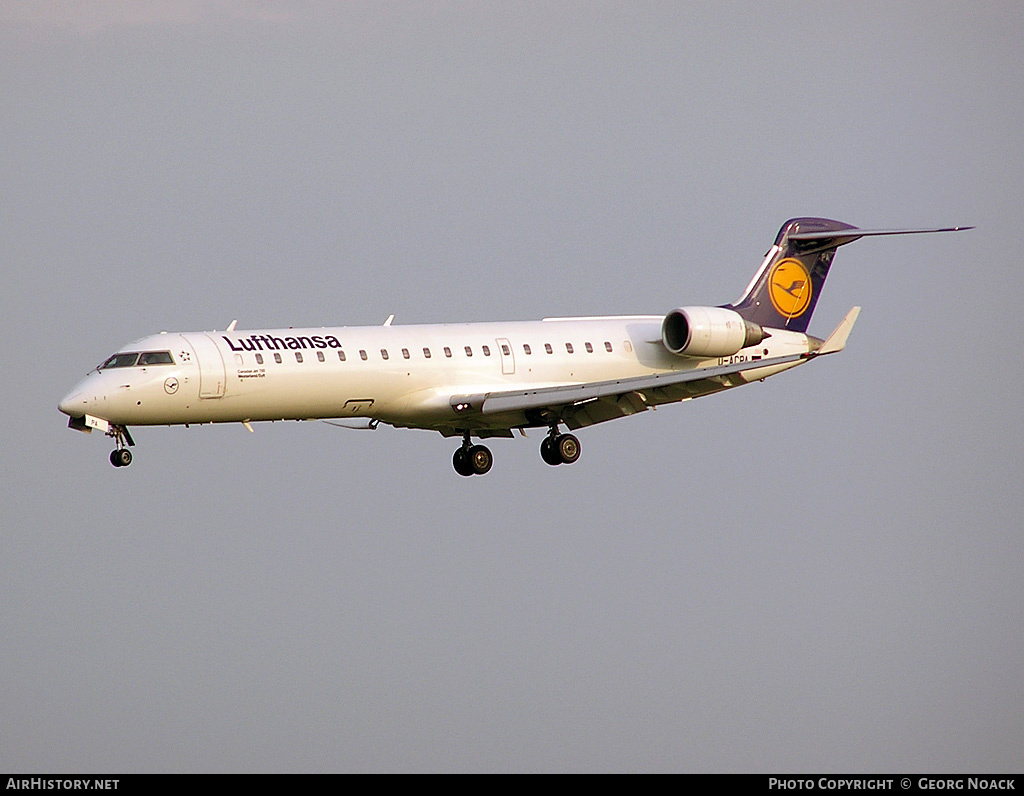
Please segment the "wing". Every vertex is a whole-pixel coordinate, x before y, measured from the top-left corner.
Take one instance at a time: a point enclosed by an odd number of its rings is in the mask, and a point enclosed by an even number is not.
[[[458,415],[478,415],[482,426],[522,426],[524,417],[528,425],[542,425],[559,420],[574,429],[639,412],[658,405],[719,391],[735,385],[728,377],[750,370],[769,369],[767,375],[776,372],[775,366],[794,366],[807,358],[806,353],[683,371],[676,371],[598,382],[574,384],[524,390],[516,390],[452,396],[449,402]]]
[[[485,426],[513,427],[524,424],[516,419],[524,417],[534,426],[559,420],[574,429],[635,413],[657,406],[719,391],[748,381],[729,378],[741,373],[763,370],[764,374],[750,373],[754,379],[772,375],[818,356],[842,350],[861,308],[852,309],[829,337],[809,353],[759,359],[701,368],[604,381],[531,389],[455,395],[450,398],[450,406],[460,415],[477,415]]]

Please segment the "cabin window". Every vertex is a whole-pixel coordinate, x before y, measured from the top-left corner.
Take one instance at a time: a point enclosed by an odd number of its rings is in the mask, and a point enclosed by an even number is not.
[[[588,354],[589,353],[593,353],[593,347],[591,343],[589,342],[585,342],[585,348]]]
[[[389,359],[389,354],[387,350],[382,348],[380,351],[381,357],[384,361]]]
[[[408,349],[406,348],[402,348],[401,351],[402,355],[404,359],[409,359],[410,357],[410,353]]]
[[[482,348],[483,355],[486,357],[489,357],[491,352],[489,346],[485,345]]]
[[[275,352],[274,355],[274,359],[277,364],[281,364],[282,363],[282,359],[280,353]]]
[[[317,357],[318,361],[323,362],[325,361],[325,356],[323,351],[317,351]]]
[[[529,344],[525,344],[523,345],[524,353],[528,355],[532,354],[531,348]]]
[[[465,349],[465,354],[468,358],[473,356],[472,348],[469,346],[465,346],[464,351]]]
[[[574,353],[574,349],[572,344],[568,342],[565,345],[567,353],[571,354]]]
[[[611,353],[613,350],[612,345],[609,341],[605,341],[604,343],[604,347],[607,352]]]
[[[234,356],[236,364],[236,365],[240,366],[244,366],[244,361],[242,355],[236,353]]]
[[[302,353],[296,350],[295,354],[295,358],[298,363],[302,363],[303,361]]]
[[[338,355],[339,361],[343,361],[342,362],[346,361],[346,355],[344,351],[339,349],[338,351]]]
[[[431,358],[431,353],[429,348],[424,346],[423,350],[423,354],[424,358],[428,359]]]
[[[445,357],[450,358],[452,357],[452,352],[450,347],[446,346],[445,346],[443,350],[445,355]]]
[[[632,351],[632,346],[629,340],[625,340],[623,344],[624,349],[627,353]]]
[[[553,353],[553,349],[551,344],[549,343],[545,343],[544,346],[545,350],[547,354],[551,354]]]
[[[508,357],[511,353],[509,346],[505,344],[501,344],[501,350],[503,355]]]
[[[264,364],[264,359],[262,354],[258,352],[255,356],[256,362],[261,365]]]
[[[369,358],[366,351],[361,349],[359,353],[361,360],[365,361]]]

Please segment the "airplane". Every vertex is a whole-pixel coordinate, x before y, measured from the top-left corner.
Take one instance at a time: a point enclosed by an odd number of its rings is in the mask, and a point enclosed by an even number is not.
[[[581,455],[580,441],[569,431],[759,381],[844,348],[861,308],[853,307],[825,340],[806,333],[837,248],[863,237],[956,231],[972,227],[867,230],[825,218],[801,217],[786,221],[740,299],[721,306],[682,306],[662,315],[551,318],[533,322],[395,325],[391,315],[382,326],[238,330],[234,320],[223,332],[159,333],[125,345],[90,372],[58,404],[70,428],[85,432],[97,429],[115,441],[109,460],[116,468],[130,465],[135,444],[128,426],[239,423],[252,432],[252,422],[283,420],[361,420],[371,429],[383,422],[395,427],[432,430],[463,440],[453,456],[453,467],[460,476],[483,475],[493,467],[492,451],[472,438],[512,437],[514,429],[547,428],[540,450],[542,461],[553,466],[575,463]]]

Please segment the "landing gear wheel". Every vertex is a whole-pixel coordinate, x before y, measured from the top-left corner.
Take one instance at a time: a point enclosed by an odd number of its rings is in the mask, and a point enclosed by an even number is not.
[[[110,455],[110,462],[115,467],[124,467],[130,465],[132,461],[132,455],[127,446],[134,446],[134,441],[127,427],[121,425],[111,424],[106,432],[106,436],[113,438],[116,446]]]
[[[561,463],[568,464],[573,463],[579,459],[581,452],[581,447],[577,438],[569,434],[557,436],[555,444]]]
[[[453,456],[453,466],[456,472],[462,476],[469,476],[473,474],[469,460],[467,455],[468,449],[464,447],[460,447],[455,452]]]
[[[485,474],[490,470],[493,463],[493,457],[491,452],[487,447],[480,445],[470,447],[467,453],[467,459],[469,463],[472,474],[479,475]]]
[[[541,458],[546,463],[553,466],[573,463],[579,459],[581,452],[581,446],[577,438],[570,434],[559,434],[553,431],[544,439],[540,447]]]
[[[124,467],[130,465],[132,461],[132,454],[127,448],[120,448],[111,452],[110,457],[111,464],[116,467]]]
[[[560,456],[556,447],[556,437],[548,436],[542,442],[540,448],[540,454],[543,461],[549,465],[556,466],[562,463]]]

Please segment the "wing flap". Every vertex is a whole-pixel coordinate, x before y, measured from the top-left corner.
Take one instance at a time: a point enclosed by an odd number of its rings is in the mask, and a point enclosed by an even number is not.
[[[612,399],[612,405],[605,409],[593,408],[600,416],[611,410],[614,417],[646,410],[649,403],[659,403],[684,398],[683,391],[673,389],[690,382],[720,378],[750,370],[798,362],[806,358],[805,353],[748,361],[684,371],[676,371],[623,379],[532,389],[452,396],[449,403],[460,414],[475,409],[483,415],[544,409],[559,409],[602,399]],[[664,400],[648,401],[645,392],[664,392]]]

